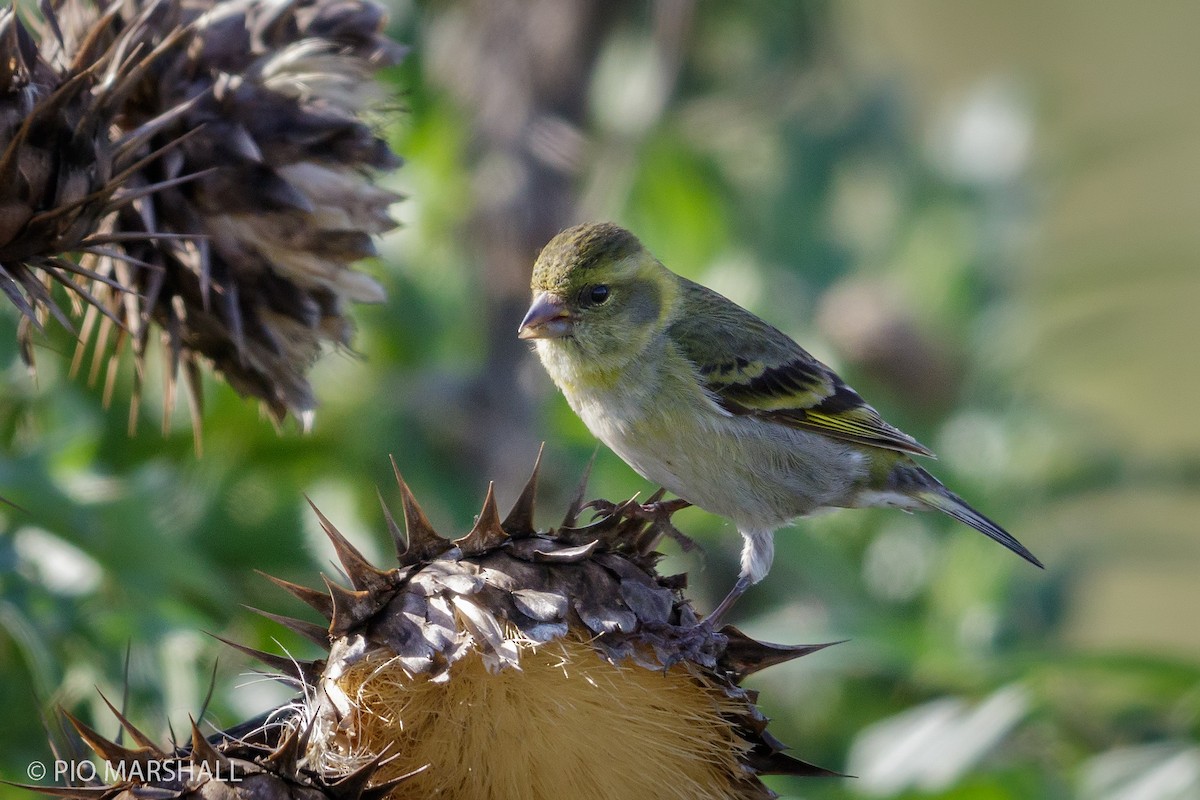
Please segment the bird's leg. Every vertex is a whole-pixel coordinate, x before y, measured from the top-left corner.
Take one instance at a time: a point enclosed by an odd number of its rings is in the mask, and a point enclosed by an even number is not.
[[[769,570],[774,556],[774,530],[767,528],[738,528],[744,539],[739,577],[731,590],[708,617],[701,624],[714,631],[721,619],[750,586],[762,580]]]
[[[721,619],[733,606],[736,602],[747,590],[752,583],[748,576],[743,575],[739,577],[731,590],[718,605],[701,623],[710,630],[715,630],[720,624]]]

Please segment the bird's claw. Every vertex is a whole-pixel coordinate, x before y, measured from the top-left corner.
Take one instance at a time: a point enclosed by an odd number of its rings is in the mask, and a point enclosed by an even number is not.
[[[690,502],[681,498],[670,500],[662,500],[663,489],[653,495],[649,502],[635,506],[632,513],[636,516],[649,522],[661,532],[676,542],[684,552],[690,552],[698,547],[695,541],[677,529],[671,521],[672,515],[682,509],[691,506]]]
[[[668,520],[676,512],[692,505],[689,501],[679,498],[671,500],[653,500],[647,503],[639,505],[637,513],[651,520]]]
[[[684,552],[691,552],[699,547],[695,541],[677,529],[671,521],[672,515],[679,511],[692,505],[689,501],[679,498],[668,500],[661,500],[664,490],[660,489],[645,503],[638,503],[633,500],[618,504],[608,500],[596,499],[583,504],[579,510],[590,509],[594,512],[592,517],[592,521],[620,513],[632,518],[648,522],[663,534],[676,541]]]
[[[602,499],[595,499],[585,503],[579,507],[579,511],[590,509],[593,511],[591,519],[593,522],[602,517],[608,517],[616,514],[623,504],[618,504],[608,500]]]
[[[652,500],[644,504],[628,501],[619,504],[605,499],[595,499],[583,504],[579,510],[590,509],[594,511],[593,520],[606,516],[610,516],[620,511],[634,517],[648,521],[665,521],[678,511],[691,506],[691,502],[678,498],[671,500]],[[657,497],[662,493],[656,493]]]

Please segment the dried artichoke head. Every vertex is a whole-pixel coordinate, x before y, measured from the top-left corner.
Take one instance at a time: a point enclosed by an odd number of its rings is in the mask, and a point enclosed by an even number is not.
[[[377,185],[375,177],[401,163],[367,120],[382,94],[370,79],[379,68],[399,63],[405,49],[384,37],[382,8],[369,0],[64,0],[23,21],[12,7],[0,11],[0,288],[24,316],[19,333],[26,360],[33,361],[32,334],[50,314],[72,325],[50,293],[55,282],[71,289],[74,312],[82,317],[75,369],[91,347],[93,380],[109,354],[130,350],[137,364],[133,421],[150,340],[161,339],[167,357],[168,411],[173,402],[175,375],[182,373],[197,422],[200,366],[209,365],[243,395],[258,398],[276,421],[291,413],[307,420],[316,404],[306,374],[324,345],[348,346],[352,335],[348,303],[382,301],[382,287],[352,264],[375,253],[372,237],[395,226],[387,211],[398,195]]]
[[[322,614],[326,625],[270,615],[328,650],[325,658],[299,665],[298,678],[307,689],[289,724],[292,730],[308,732],[306,759],[323,774],[347,773],[378,762],[380,780],[424,770],[393,789],[392,798],[753,798],[773,796],[758,777],[762,774],[834,775],[784,754],[742,680],[759,669],[818,650],[825,645],[787,647],[757,642],[730,626],[716,632],[701,624],[681,592],[685,578],[658,575],[656,546],[670,524],[667,515],[648,515],[637,502],[593,504],[604,510],[593,523],[578,524],[578,503],[559,527],[539,532],[532,523],[537,470],[511,512],[502,519],[490,488],[474,528],[454,541],[436,534],[398,474],[406,533],[384,512],[397,549],[398,567],[374,567],[318,510],[322,526],[334,545],[349,587],[327,579],[321,591],[271,579]],[[298,672],[292,660],[250,651],[282,671]]]
[[[193,723],[191,740],[166,749],[157,746],[109,704],[133,745],[118,744],[69,716],[81,739],[122,777],[111,785],[37,789],[77,800],[184,800],[401,800],[436,797],[457,800],[654,798],[699,800],[773,798],[759,777],[769,773],[822,777],[837,774],[786,755],[742,681],[760,669],[820,650],[827,645],[782,646],[758,642],[729,625],[715,632],[698,620],[682,593],[685,577],[659,575],[655,546],[672,529],[669,512],[652,514],[636,502],[582,504],[582,488],[561,526],[541,531],[534,526],[537,467],[513,509],[502,519],[490,488],[472,530],[454,541],[438,535],[397,473],[403,508],[403,527],[384,509],[384,518],[397,551],[397,565],[386,570],[372,565],[319,510],[315,512],[334,547],[348,586],[326,579],[322,591],[274,578],[270,579],[321,613],[322,624],[261,612],[322,647],[322,657],[305,662],[231,644],[265,662],[301,690],[296,700],[259,718],[205,738]],[[591,523],[578,522],[583,507],[601,510]]]

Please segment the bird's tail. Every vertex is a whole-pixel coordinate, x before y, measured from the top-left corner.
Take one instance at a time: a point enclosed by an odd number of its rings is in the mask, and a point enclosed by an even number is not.
[[[1041,569],[1045,566],[1031,552],[1014,537],[1000,526],[976,510],[959,497],[935,481],[937,487],[922,489],[913,493],[913,497],[928,507],[941,512],[979,531]]]

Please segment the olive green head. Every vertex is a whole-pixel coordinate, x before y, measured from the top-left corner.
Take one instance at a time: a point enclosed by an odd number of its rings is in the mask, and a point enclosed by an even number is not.
[[[548,292],[565,297],[599,279],[608,279],[619,264],[644,252],[641,242],[630,232],[612,223],[585,223],[562,231],[546,244],[535,263],[531,284],[534,293]]]
[[[637,353],[652,332],[661,328],[674,292],[674,277],[642,245],[635,235],[612,223],[585,223],[560,232],[543,249],[534,266],[531,284],[534,301],[518,329],[520,339],[562,339],[572,343],[585,357],[602,359]]]

